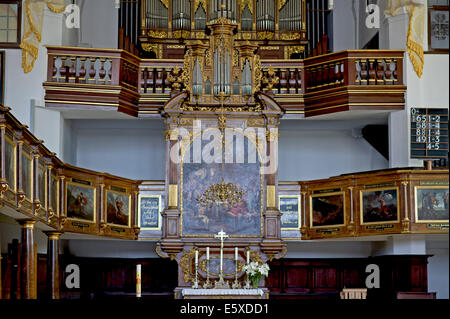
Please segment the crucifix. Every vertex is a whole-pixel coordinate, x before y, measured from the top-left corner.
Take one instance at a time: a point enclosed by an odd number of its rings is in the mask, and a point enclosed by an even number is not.
[[[229,237],[222,229],[215,237],[221,241],[220,252],[220,268],[219,281],[216,281],[215,286],[215,288],[229,288],[229,286],[228,282],[225,282],[223,276],[223,244],[225,239]]]

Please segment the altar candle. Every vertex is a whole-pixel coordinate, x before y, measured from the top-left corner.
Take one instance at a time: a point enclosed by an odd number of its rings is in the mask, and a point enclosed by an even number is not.
[[[136,269],[136,297],[139,298],[141,297],[141,264],[137,264]]]
[[[195,253],[195,265],[199,264],[198,263],[198,250],[196,250]]]
[[[235,247],[235,259],[237,262],[238,258],[238,247]]]
[[[207,247],[206,252],[206,259],[209,260],[209,257],[210,249],[211,248]]]
[[[251,251],[247,250],[247,264],[251,263],[250,262],[250,252]]]

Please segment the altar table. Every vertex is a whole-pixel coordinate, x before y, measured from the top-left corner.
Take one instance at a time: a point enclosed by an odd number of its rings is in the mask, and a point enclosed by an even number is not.
[[[269,299],[269,293],[267,288],[249,289],[204,289],[182,288],[177,288],[175,291],[175,298],[178,299]]]

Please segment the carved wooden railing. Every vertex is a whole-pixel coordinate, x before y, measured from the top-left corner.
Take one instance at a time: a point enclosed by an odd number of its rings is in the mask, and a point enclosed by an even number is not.
[[[403,79],[403,64],[404,52],[391,50],[348,50],[300,60],[261,60],[261,76],[260,90],[273,96],[287,114],[297,114],[305,116],[312,116],[327,113],[355,109],[373,109],[398,110],[404,108],[404,94],[406,90]],[[115,108],[120,111],[136,116],[157,116],[160,110],[173,94],[170,78],[175,67],[178,75],[182,72],[183,60],[166,60],[162,59],[150,60],[141,59],[125,51],[80,48],[48,47],[48,76],[44,86],[46,90],[46,106],[53,107]]]
[[[139,231],[137,215],[138,186],[140,182],[72,166],[64,163],[45,147],[42,140],[38,140],[35,136],[10,113],[10,108],[0,106],[0,207],[3,213],[9,214],[14,218],[22,218],[31,219],[40,222],[57,231],[82,233],[95,235],[116,237],[124,239],[137,239]],[[127,224],[123,220],[120,224],[109,218],[110,213],[116,213],[114,204],[111,212],[111,201],[107,200],[108,192],[121,196],[120,200],[125,199],[122,207],[129,207],[128,213],[123,209],[124,215],[128,215]],[[73,195],[78,201],[79,191],[84,192],[92,211],[81,209],[81,203],[72,209],[75,201],[69,202],[68,189],[69,183],[78,189]],[[84,211],[75,217],[67,213],[69,209],[77,212]],[[91,198],[87,193],[91,191]]]

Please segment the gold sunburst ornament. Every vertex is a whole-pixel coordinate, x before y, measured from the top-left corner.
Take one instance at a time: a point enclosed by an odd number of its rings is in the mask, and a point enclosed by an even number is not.
[[[244,191],[240,189],[235,185],[231,183],[226,183],[222,177],[222,182],[212,184],[197,200],[202,206],[207,207],[211,207],[214,205],[230,204],[229,205],[233,206],[241,201],[244,195]]]

